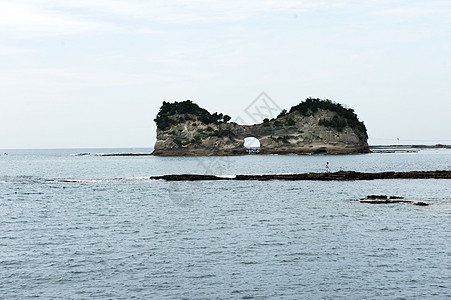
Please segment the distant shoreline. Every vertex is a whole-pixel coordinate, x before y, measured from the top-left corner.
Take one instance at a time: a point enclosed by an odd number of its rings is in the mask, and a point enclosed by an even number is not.
[[[426,149],[451,149],[450,145],[437,144],[435,145],[379,145],[369,146],[369,148],[370,152],[375,153],[416,153],[419,151],[417,150]]]
[[[369,146],[370,152],[368,153],[414,153],[422,149],[451,149],[451,145],[435,144],[437,145],[375,145]],[[120,156],[157,156],[152,152],[144,152],[142,153],[78,153],[74,155],[79,156],[103,156],[107,157]],[[251,154],[254,155],[266,155],[263,153],[259,154]],[[238,154],[241,155],[249,155],[247,154]],[[299,154],[302,155],[308,155],[306,154]],[[216,154],[212,154],[213,157]],[[173,156],[178,156],[177,154]],[[235,154],[231,156],[236,156]]]
[[[369,147],[370,151],[372,149],[420,149],[451,149],[451,145],[437,144],[435,145],[370,145]]]

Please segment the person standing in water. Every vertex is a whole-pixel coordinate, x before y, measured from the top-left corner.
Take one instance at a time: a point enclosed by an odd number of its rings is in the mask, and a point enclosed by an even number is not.
[[[326,162],[325,171],[326,173],[330,173],[330,169],[329,162]]]

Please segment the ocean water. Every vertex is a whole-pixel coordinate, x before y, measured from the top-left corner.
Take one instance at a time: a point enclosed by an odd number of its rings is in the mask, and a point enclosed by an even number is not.
[[[451,180],[384,180],[347,182],[281,181],[168,182],[148,180],[148,176],[181,173],[213,174],[218,175],[322,172],[327,160],[331,166],[331,171],[345,170],[368,171],[451,170],[451,150],[422,150],[417,153],[384,153],[341,156],[254,155],[230,157],[129,157],[75,156],[80,152],[87,153],[145,152],[150,149],[68,149],[64,150],[0,150],[9,154],[0,156],[0,299],[46,299],[451,299]],[[355,202],[369,194],[394,195],[431,203],[426,207],[403,204],[378,205]]]

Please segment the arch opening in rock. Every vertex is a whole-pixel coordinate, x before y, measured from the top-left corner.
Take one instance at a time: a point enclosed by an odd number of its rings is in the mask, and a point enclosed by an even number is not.
[[[249,153],[259,153],[261,145],[259,140],[257,138],[253,137],[247,137],[245,138],[244,139],[244,147],[246,148],[246,152]]]

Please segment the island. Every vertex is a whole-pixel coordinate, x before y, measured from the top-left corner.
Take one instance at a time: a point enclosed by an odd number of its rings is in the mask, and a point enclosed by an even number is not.
[[[157,139],[153,155],[162,156],[207,155],[240,155],[248,153],[269,154],[340,154],[363,153],[369,152],[367,131],[364,123],[359,120],[353,109],[347,108],[330,100],[309,98],[288,110],[282,110],[276,118],[270,119],[264,119],[262,123],[251,125],[240,125],[230,121],[232,117],[217,112],[211,113],[190,100],[171,103],[164,101],[155,119],[157,127]],[[259,141],[258,147],[251,149],[244,146],[244,138],[254,138]]]

